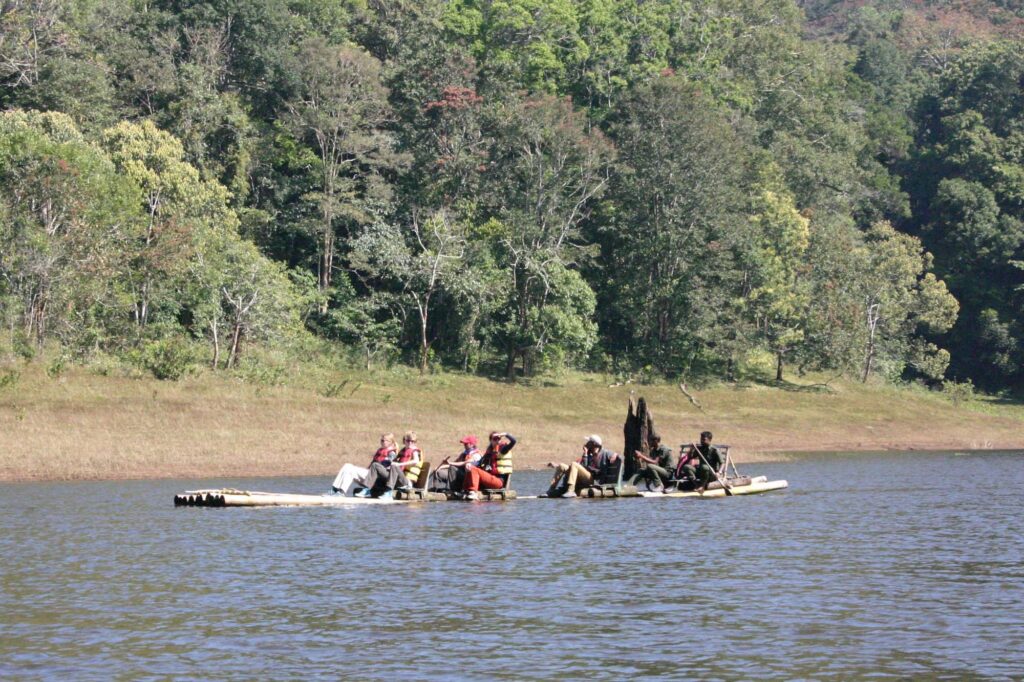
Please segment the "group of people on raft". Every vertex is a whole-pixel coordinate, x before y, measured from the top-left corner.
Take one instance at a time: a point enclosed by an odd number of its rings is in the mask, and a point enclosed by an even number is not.
[[[694,490],[702,493],[711,481],[717,478],[723,464],[723,459],[717,448],[712,445],[713,434],[705,430],[700,436],[700,445],[689,443],[681,443],[678,464],[671,448],[662,444],[660,435],[651,435],[650,440],[652,447],[650,457],[639,451],[634,452],[640,468],[627,482],[631,486],[645,480],[650,487],[664,490],[681,482],[691,482]],[[581,458],[569,464],[561,464],[550,462],[546,465],[555,470],[550,486],[541,497],[575,497],[583,490],[596,483],[614,479],[620,465],[618,454],[604,448],[600,435],[587,436]]]
[[[487,447],[481,453],[476,435],[466,435],[459,441],[464,450],[453,459],[447,456],[434,472],[430,472],[429,488],[469,500],[479,499],[481,490],[494,490],[506,487],[512,468],[511,452],[518,440],[508,432],[490,432]],[[424,462],[415,431],[404,434],[402,448],[398,450],[393,433],[382,434],[379,447],[367,468],[347,464],[342,467],[331,486],[335,493],[359,497],[392,498],[394,490],[412,490],[423,469]],[[723,462],[720,452],[712,444],[712,432],[704,431],[700,436],[700,444],[681,443],[678,463],[672,448],[662,444],[660,436],[651,436],[651,456],[635,451],[640,468],[628,481],[631,486],[645,480],[649,487],[664,489],[681,481],[690,481],[696,491],[703,492],[711,481],[718,478]],[[577,460],[566,464],[549,462],[547,466],[555,470],[550,486],[541,497],[575,497],[583,490],[598,482],[604,482],[614,478],[620,464],[619,455],[603,447],[601,436],[595,434],[586,437],[582,454]]]
[[[480,452],[476,435],[466,435],[460,440],[463,450],[456,458],[446,457],[434,472],[430,472],[430,489],[447,491],[466,499],[479,499],[481,489],[503,489],[512,471],[512,460],[509,453],[517,442],[514,436],[505,432],[492,432],[485,450]],[[415,432],[405,433],[402,449],[398,451],[393,433],[382,434],[380,444],[367,469],[346,463],[339,472],[332,486],[333,492],[359,497],[392,498],[394,490],[412,490],[420,476],[424,463]]]

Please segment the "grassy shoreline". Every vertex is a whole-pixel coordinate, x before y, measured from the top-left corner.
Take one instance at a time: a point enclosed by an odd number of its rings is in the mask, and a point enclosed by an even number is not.
[[[457,439],[466,432],[483,436],[492,429],[509,431],[520,438],[515,461],[518,469],[538,468],[550,460],[566,460],[578,452],[583,436],[596,431],[615,451],[622,448],[622,424],[630,391],[646,397],[660,432],[673,446],[707,428],[715,432],[717,441],[733,445],[738,462],[777,460],[792,452],[933,449],[1024,449],[1024,406],[983,397],[955,407],[946,396],[921,389],[839,381],[824,390],[811,384],[715,386],[693,392],[705,410],[697,410],[675,385],[611,385],[601,375],[574,375],[523,386],[452,374],[420,376],[404,368],[374,373],[353,372],[326,384],[295,374],[282,386],[263,386],[209,373],[176,382],[98,375],[77,367],[52,380],[40,367],[21,367],[18,381],[0,389],[0,481],[82,480],[154,478],[226,478],[245,476],[333,475],[343,463],[368,461],[380,432],[416,429],[428,458],[435,462],[458,451]]]

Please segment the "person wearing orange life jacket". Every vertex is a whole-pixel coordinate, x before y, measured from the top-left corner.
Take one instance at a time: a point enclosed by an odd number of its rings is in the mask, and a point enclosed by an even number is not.
[[[462,491],[467,471],[477,465],[483,455],[477,448],[478,441],[475,435],[465,435],[459,442],[463,445],[463,450],[453,463],[450,457],[446,457],[432,475],[431,490],[453,492]]]
[[[350,496],[354,494],[357,488],[366,487],[366,480],[369,475],[371,467],[376,464],[381,464],[394,458],[396,454],[395,438],[392,433],[381,434],[380,441],[380,447],[375,453],[369,467],[364,468],[351,464],[346,464],[342,467],[332,485],[334,492]]]
[[[479,488],[498,489],[504,488],[508,477],[512,472],[512,460],[509,453],[516,444],[516,438],[506,432],[491,432],[489,439],[489,444],[478,465],[467,469],[463,488],[467,499],[479,499]]]
[[[404,447],[399,452],[392,465],[399,468],[408,480],[410,485],[415,486],[423,466],[423,460],[422,453],[417,444],[417,436],[415,432],[409,431],[404,435],[403,440]]]

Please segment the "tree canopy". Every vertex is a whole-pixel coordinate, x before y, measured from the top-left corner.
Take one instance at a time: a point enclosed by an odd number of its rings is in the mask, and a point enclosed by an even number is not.
[[[0,308],[8,348],[29,355],[48,343],[82,359],[101,352],[133,359],[170,378],[173,362],[235,368],[253,345],[338,349],[368,363],[406,361],[426,372],[438,365],[512,378],[565,367],[731,378],[762,365],[781,381],[791,371],[826,369],[869,379],[967,379],[996,390],[1022,385],[1024,349],[1024,47],[995,35],[922,33],[911,6],[844,7],[841,21],[825,24],[824,4],[789,0],[426,0],[414,4],[325,0],[74,0],[17,0],[0,6]]]

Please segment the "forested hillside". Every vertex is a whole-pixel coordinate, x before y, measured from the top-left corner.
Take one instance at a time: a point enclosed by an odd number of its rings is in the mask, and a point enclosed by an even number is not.
[[[728,379],[759,368],[782,379],[790,372],[829,371],[862,378],[971,380],[990,389],[1016,388],[1024,377],[1024,48],[1001,31],[913,33],[918,15],[897,3],[861,7],[807,2],[813,25],[792,0],[425,0],[414,2],[315,0],[6,0],[0,14],[0,354],[31,359],[45,349],[66,362],[123,361],[172,379],[195,365],[225,370],[265,360],[255,350],[271,348],[295,358],[348,355],[354,363],[402,362],[513,377],[565,367]],[[1001,25],[1009,32],[1016,15],[1008,5]]]

